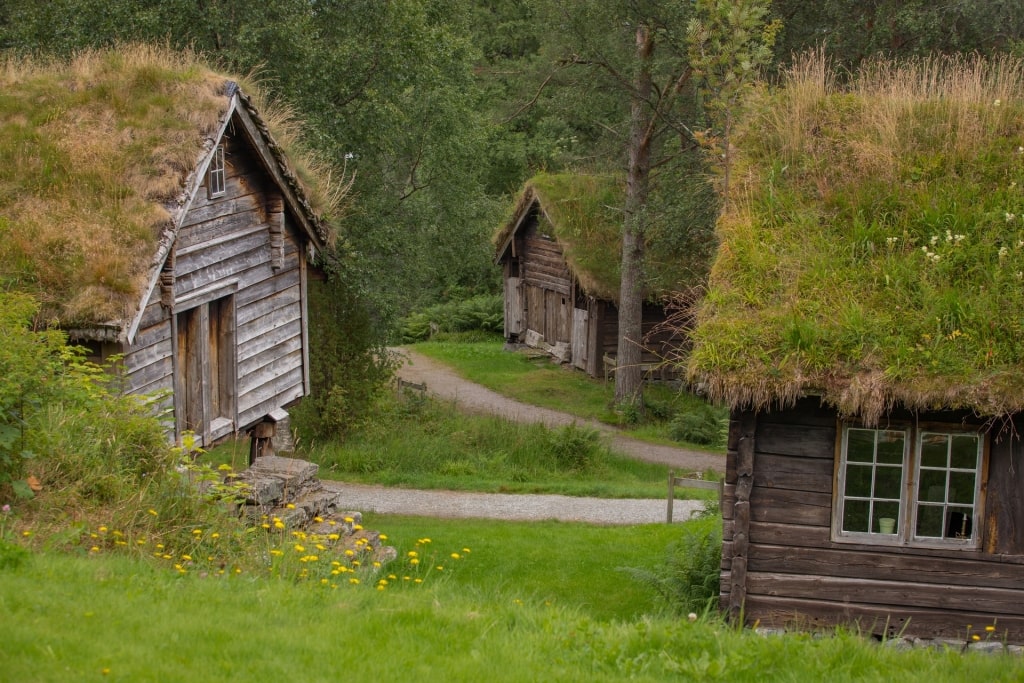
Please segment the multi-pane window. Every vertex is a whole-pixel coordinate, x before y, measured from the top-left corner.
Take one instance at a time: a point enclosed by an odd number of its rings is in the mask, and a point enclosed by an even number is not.
[[[213,198],[223,196],[226,191],[226,173],[224,151],[223,145],[218,145],[214,151],[208,169],[207,179],[208,181],[208,197]]]
[[[978,541],[977,524],[982,471],[983,439],[979,433],[936,429],[894,428],[874,429],[847,425],[842,432],[835,512],[835,535],[837,539],[905,544],[941,544],[977,546]]]

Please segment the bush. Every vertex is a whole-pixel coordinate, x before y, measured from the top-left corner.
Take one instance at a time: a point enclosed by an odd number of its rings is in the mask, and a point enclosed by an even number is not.
[[[684,441],[692,443],[719,447],[724,446],[727,438],[728,420],[728,415],[726,411],[709,405],[703,405],[678,415],[671,421],[669,428],[670,437],[678,441]]]
[[[499,294],[476,296],[463,300],[434,305],[422,311],[411,314],[401,321],[400,330],[403,343],[410,343],[429,339],[438,333],[481,331],[493,334],[502,332],[504,324],[504,307],[503,296]]]
[[[624,568],[625,572],[654,589],[664,600],[667,608],[675,614],[700,613],[710,612],[716,609],[720,592],[720,572],[722,545],[722,518],[716,514],[709,514],[689,521],[682,525],[682,537],[678,542],[669,546],[665,563],[662,567],[652,570],[637,568]]]

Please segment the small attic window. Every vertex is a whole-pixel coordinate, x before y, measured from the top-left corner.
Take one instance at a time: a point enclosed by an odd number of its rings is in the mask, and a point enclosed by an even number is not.
[[[209,165],[207,178],[209,199],[224,196],[226,192],[226,174],[224,156],[224,149],[223,145],[218,145],[214,151]]]

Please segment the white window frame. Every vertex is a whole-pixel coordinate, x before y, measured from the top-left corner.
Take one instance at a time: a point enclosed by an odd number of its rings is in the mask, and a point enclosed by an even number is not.
[[[973,550],[981,547],[984,483],[987,476],[988,442],[983,431],[944,424],[902,424],[868,427],[855,423],[846,423],[841,425],[837,449],[833,500],[832,541],[898,546],[967,549]],[[922,479],[922,445],[928,435],[946,436],[948,445],[955,436],[971,436],[977,439],[977,455],[974,469],[953,467],[948,453],[945,467],[924,466],[923,471],[946,471],[943,501],[924,500],[919,490]],[[875,496],[873,471],[879,466],[891,466],[878,462],[878,433],[901,433],[904,439],[898,505],[899,512],[892,533],[881,533],[874,511],[876,503],[891,504],[897,499]],[[848,443],[851,430],[869,431],[875,434],[875,449],[872,461],[872,486],[869,496],[846,496],[846,481],[848,470]],[[869,506],[869,531],[848,531],[843,528],[847,500],[865,500]],[[916,533],[919,512],[926,507],[943,507],[943,537],[921,536]],[[968,504],[948,500],[951,474],[963,474],[974,472],[974,486],[972,502]],[[944,536],[949,520],[949,508],[970,508],[971,532],[966,538]]]
[[[212,198],[223,197],[226,193],[226,175],[225,154],[223,145],[218,145],[213,151],[207,173],[208,198]]]

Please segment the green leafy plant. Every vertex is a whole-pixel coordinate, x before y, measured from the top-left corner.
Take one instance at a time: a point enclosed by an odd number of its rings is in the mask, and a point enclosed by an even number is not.
[[[404,343],[427,340],[439,333],[450,333],[476,331],[492,334],[501,332],[504,324],[504,304],[501,294],[483,294],[468,298],[434,305],[408,316],[401,321],[400,332]]]
[[[722,409],[707,405],[701,405],[679,414],[671,420],[669,427],[670,434],[674,440],[718,447],[724,446],[728,427],[728,413]]]
[[[717,605],[720,588],[720,573],[722,542],[722,518],[716,514],[708,514],[686,522],[682,527],[682,537],[668,548],[664,564],[657,569],[627,568],[621,570],[655,590],[665,601],[667,608],[677,614],[698,613],[710,613]]]

